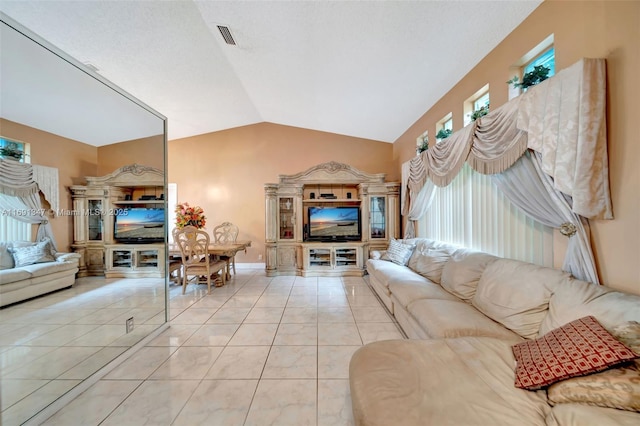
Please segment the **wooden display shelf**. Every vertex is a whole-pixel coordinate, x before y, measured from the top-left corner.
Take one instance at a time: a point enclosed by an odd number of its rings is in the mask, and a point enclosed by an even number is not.
[[[347,203],[360,204],[361,200],[359,199],[338,199],[320,198],[317,198],[313,199],[303,199],[302,201],[305,203]]]

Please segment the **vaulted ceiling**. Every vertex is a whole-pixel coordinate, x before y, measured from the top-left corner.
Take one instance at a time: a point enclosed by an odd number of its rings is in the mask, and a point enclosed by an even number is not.
[[[393,142],[533,11],[542,1],[190,1],[20,1],[2,0],[0,10],[80,61],[95,66],[99,73],[167,117],[170,140],[261,122],[269,122],[389,142]],[[228,27],[236,45],[226,45],[218,26]]]

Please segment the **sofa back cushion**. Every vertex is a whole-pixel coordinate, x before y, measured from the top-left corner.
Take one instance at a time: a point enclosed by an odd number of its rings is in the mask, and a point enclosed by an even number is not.
[[[540,326],[546,314],[552,293],[557,287],[565,284],[571,279],[569,273],[558,270],[510,259],[499,259],[487,266],[479,281],[476,292],[472,300],[472,304],[483,313],[511,330],[524,337],[530,339],[538,337]]]
[[[640,321],[640,296],[621,292],[605,286],[601,286],[575,279],[571,279],[554,290],[549,302],[549,308],[541,324],[539,335],[542,335],[550,331],[574,320],[586,316],[593,316],[606,328],[610,330],[623,323],[630,321]]]
[[[10,249],[14,248],[18,248],[34,246],[36,243],[28,241],[10,241],[8,242],[0,242],[0,270],[11,269],[15,267],[14,257],[10,250]]]
[[[487,265],[498,259],[498,257],[485,253],[463,248],[454,251],[449,259],[444,266],[441,275],[441,285],[448,291],[463,300],[470,301],[474,296],[479,279]]]
[[[437,284],[440,284],[442,271],[444,266],[456,249],[454,246],[432,240],[421,238],[408,240],[409,241],[415,243],[415,248],[412,255],[409,260],[407,266],[417,273]]]

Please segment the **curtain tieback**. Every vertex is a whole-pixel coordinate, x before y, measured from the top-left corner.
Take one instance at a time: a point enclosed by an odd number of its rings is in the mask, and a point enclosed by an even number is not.
[[[559,230],[561,234],[567,237],[571,237],[575,234],[576,234],[577,230],[576,226],[572,223],[570,222],[566,222],[562,224],[561,223]]]

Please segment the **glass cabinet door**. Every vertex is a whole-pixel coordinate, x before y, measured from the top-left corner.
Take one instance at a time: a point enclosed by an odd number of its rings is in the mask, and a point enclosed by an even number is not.
[[[280,197],[279,200],[279,238],[282,240],[290,240],[294,239],[294,201],[293,197]]]
[[[382,196],[372,196],[370,199],[371,203],[370,208],[370,239],[386,239],[386,213],[385,209],[386,203],[386,197]]]
[[[88,200],[88,240],[93,241],[101,241],[103,238],[103,229],[102,212],[103,208],[102,200],[93,199],[95,200]]]

